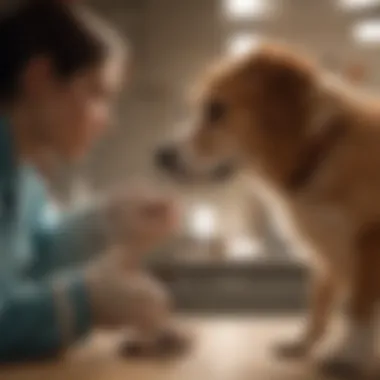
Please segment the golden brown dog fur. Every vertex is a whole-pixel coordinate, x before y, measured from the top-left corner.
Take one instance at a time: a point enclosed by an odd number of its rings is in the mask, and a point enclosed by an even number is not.
[[[368,323],[374,314],[374,304],[380,294],[380,109],[377,102],[368,99],[336,80],[330,79],[321,69],[285,48],[267,45],[245,57],[217,66],[202,83],[202,90],[197,100],[202,109],[215,98],[227,106],[226,116],[215,125],[210,125],[207,120],[201,119],[189,141],[195,155],[205,159],[234,155],[253,176],[266,184],[286,208],[289,221],[294,225],[299,237],[307,241],[322,263],[315,279],[309,325],[303,343],[309,348],[320,338],[327,324],[329,314],[339,286],[343,282],[349,285],[350,293],[349,311],[352,322]],[[302,181],[293,186],[290,179],[305,165],[306,175]],[[338,128],[341,133],[334,135],[333,130]],[[311,160],[309,167],[305,160]],[[319,144],[324,139],[325,143]]]

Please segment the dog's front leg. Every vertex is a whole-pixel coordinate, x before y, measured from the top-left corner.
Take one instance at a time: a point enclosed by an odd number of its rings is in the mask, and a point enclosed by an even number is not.
[[[347,378],[355,373],[358,378],[362,378],[362,372],[365,371],[374,359],[375,353],[376,333],[375,328],[376,304],[379,296],[380,286],[380,225],[375,228],[368,229],[367,231],[358,237],[354,261],[351,286],[351,290],[348,308],[348,313],[347,328],[343,339],[334,355],[323,363],[323,369],[327,374]]]
[[[331,267],[325,270],[314,274],[311,283],[310,310],[306,320],[306,324],[300,338],[292,342],[281,344],[276,348],[276,352],[279,357],[290,359],[305,356],[310,352],[323,336],[328,324],[339,286],[339,281]]]

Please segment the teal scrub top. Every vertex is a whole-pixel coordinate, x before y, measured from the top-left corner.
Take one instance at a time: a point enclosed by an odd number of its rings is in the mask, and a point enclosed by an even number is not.
[[[51,356],[58,352],[66,342],[83,337],[91,328],[91,311],[81,269],[71,272],[62,282],[59,272],[65,268],[74,267],[80,268],[90,258],[105,248],[106,240],[101,217],[95,208],[61,214],[49,203],[44,182],[33,166],[19,163],[15,158],[10,127],[5,118],[0,118],[0,362],[30,360]],[[63,300],[57,300],[57,285],[59,281],[61,290],[59,297],[65,297],[64,303],[70,310],[70,321],[64,321],[65,329],[62,328],[62,318],[66,318],[59,306]]]

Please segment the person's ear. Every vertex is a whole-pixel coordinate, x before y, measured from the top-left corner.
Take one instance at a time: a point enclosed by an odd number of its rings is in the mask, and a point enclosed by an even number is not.
[[[50,59],[44,56],[40,56],[31,59],[28,63],[23,73],[21,80],[22,87],[25,94],[35,98],[45,95],[50,92],[53,86],[54,86],[55,78],[53,67]]]

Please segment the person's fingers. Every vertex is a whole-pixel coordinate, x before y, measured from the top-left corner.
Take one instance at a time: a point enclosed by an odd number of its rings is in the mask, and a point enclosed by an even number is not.
[[[148,251],[171,235],[174,235],[181,225],[181,208],[177,199],[158,192],[145,186],[136,186],[126,191],[121,191],[115,192],[111,201],[111,206],[108,210],[108,216],[111,221],[112,235],[121,242],[125,242],[127,245],[135,247],[139,252],[144,251]]]
[[[137,212],[136,221],[136,226],[141,230],[145,230],[149,233],[154,233],[169,230],[174,228],[179,221],[180,217],[179,209],[174,201],[163,199],[165,200],[150,201],[143,203],[136,212]]]

